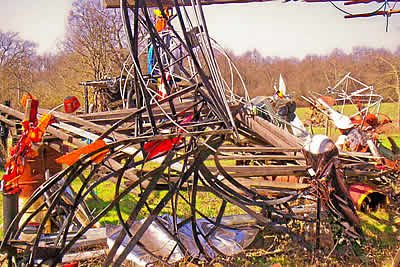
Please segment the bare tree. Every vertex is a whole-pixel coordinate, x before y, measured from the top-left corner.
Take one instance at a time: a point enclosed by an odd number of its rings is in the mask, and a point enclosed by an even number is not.
[[[395,78],[395,85],[390,86],[388,85],[389,88],[394,88],[396,92],[398,98],[397,109],[397,127],[400,127],[400,87],[399,72],[396,66],[392,63],[386,59],[382,57],[379,57],[377,58],[388,64],[392,69],[392,71],[387,74]]]
[[[78,0],[73,3],[73,8],[68,17],[68,21],[66,38],[64,42],[64,48],[67,53],[75,53],[79,55],[82,63],[91,71],[94,79],[98,79],[102,78],[106,75],[112,75],[123,67],[125,42],[124,41],[122,24],[119,12],[116,10],[107,10],[103,8],[98,0],[88,0],[80,1]]]
[[[36,44],[32,42],[21,39],[18,35],[18,33],[12,32],[4,32],[0,30],[0,83],[1,99],[6,100],[11,98],[11,96],[15,96],[16,90],[18,88],[25,87],[30,87],[32,83],[32,76],[33,60],[36,53]]]

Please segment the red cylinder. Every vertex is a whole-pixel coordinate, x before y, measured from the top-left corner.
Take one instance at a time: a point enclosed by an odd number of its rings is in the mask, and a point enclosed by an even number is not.
[[[74,96],[69,96],[64,99],[64,109],[66,113],[71,113],[77,110],[80,106],[79,100]]]
[[[354,184],[349,187],[349,193],[352,200],[356,208],[361,211],[367,211],[370,209],[375,209],[381,204],[386,204],[387,202],[387,196],[382,193],[378,192],[374,189],[371,187],[364,185],[358,184]]]

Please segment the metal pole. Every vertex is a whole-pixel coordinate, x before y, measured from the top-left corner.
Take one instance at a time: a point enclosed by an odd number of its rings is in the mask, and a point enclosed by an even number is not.
[[[16,216],[18,212],[18,194],[8,194],[3,192],[3,229],[4,233],[6,233],[11,224],[13,220]],[[12,267],[12,256],[16,254],[17,250],[13,248],[13,249],[9,250],[7,260],[8,258],[8,267]]]
[[[4,186],[2,191],[3,201],[3,236],[9,229],[13,220],[17,216],[19,208],[18,203],[18,193],[12,194],[3,192],[4,188]],[[8,250],[7,257],[8,267],[13,267],[12,261],[12,257],[17,254],[17,252],[16,248],[11,248]],[[16,145],[17,139],[12,138],[12,146]],[[10,101],[6,101],[5,104],[6,106],[10,106]],[[6,154],[8,150],[6,146]],[[31,103],[28,100],[29,104]],[[25,117],[27,116],[25,113]],[[7,135],[8,137],[8,133],[7,131]],[[19,94],[19,89],[18,92]]]
[[[326,117],[325,126],[325,135],[328,136],[328,130],[329,122],[328,117]]]
[[[8,194],[3,192],[3,226],[4,232],[6,232],[11,224],[12,221],[15,217],[18,212],[18,194]]]
[[[317,209],[317,213],[316,230],[316,242],[315,247],[318,251],[319,248],[320,242],[320,226],[321,220],[320,222],[321,216],[321,202],[320,195],[318,192]]]
[[[85,112],[86,114],[89,113],[89,109],[88,98],[88,90],[87,85],[84,85],[84,89],[85,103]]]

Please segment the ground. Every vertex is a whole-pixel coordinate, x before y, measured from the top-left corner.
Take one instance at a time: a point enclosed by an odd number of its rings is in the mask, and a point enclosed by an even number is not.
[[[321,250],[314,253],[308,252],[285,236],[277,236],[266,229],[260,232],[254,243],[242,254],[228,259],[215,259],[223,266],[271,266],[276,263],[276,266],[391,266],[392,259],[399,248],[400,232],[400,214],[397,201],[393,201],[390,205],[383,209],[368,214],[359,213],[362,223],[362,227],[366,236],[365,241],[349,243],[345,242],[340,244],[331,239],[327,233],[321,236]],[[114,192],[113,185],[99,189],[96,193],[101,200],[99,201],[89,198],[88,205],[99,210],[113,198]],[[215,199],[208,193],[202,193],[201,211],[208,216],[212,216],[216,211]],[[122,214],[127,217],[133,203],[137,201],[136,197],[129,195],[121,203]],[[395,108],[393,104],[383,104],[382,110],[395,120]],[[106,217],[102,218],[101,223],[118,223],[115,214],[111,212]],[[305,121],[309,108],[298,109],[300,118]],[[156,200],[162,198],[165,192],[154,192],[152,197]],[[0,234],[3,235],[3,222],[2,209],[0,209]],[[390,134],[395,136],[395,140],[400,140],[400,131],[393,130]],[[240,212],[233,206],[229,206],[228,209],[232,215]],[[303,231],[304,227],[298,223],[299,231]],[[145,212],[139,218],[146,217]],[[183,213],[190,211],[182,209]],[[2,204],[2,198],[0,194],[0,201]]]

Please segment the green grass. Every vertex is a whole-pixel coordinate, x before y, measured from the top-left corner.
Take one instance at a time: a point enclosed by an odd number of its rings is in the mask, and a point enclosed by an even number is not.
[[[397,238],[400,230],[400,218],[389,205],[385,210],[380,210],[367,214],[363,213],[359,213],[362,224],[362,228],[367,238],[363,248],[373,262],[381,266],[386,266],[386,264],[391,262],[392,257],[398,246],[398,242]]]
[[[108,181],[97,187],[96,194],[99,199],[96,199],[91,196],[87,197],[87,203],[90,209],[94,211],[94,215],[96,215],[110,203],[114,199],[115,191],[115,184]],[[209,217],[217,217],[219,209],[222,203],[222,200],[216,198],[212,193],[206,192],[198,192],[196,206],[200,212]],[[132,194],[127,194],[120,202],[121,213],[124,220],[128,218],[130,214],[135,207],[139,199],[140,198]],[[148,199],[149,208],[154,209],[163,197],[167,194],[167,190],[161,191],[154,190],[150,195]],[[178,199],[178,211],[177,213],[178,217],[185,218],[189,217],[191,213],[190,205],[183,200],[181,196]],[[98,221],[103,225],[106,224],[119,224],[119,221],[116,209],[113,209]],[[224,215],[232,215],[245,213],[241,209],[236,206],[228,203]],[[167,214],[172,215],[172,209],[171,202],[168,202],[164,209],[162,210],[161,214]],[[150,215],[147,209],[143,208],[140,212],[137,219],[140,220]],[[81,181],[75,180],[73,184],[74,190],[77,191],[81,185]],[[180,192],[186,199],[190,199],[189,196],[190,192],[184,190]]]
[[[381,210],[367,214],[363,213],[359,213],[361,219],[363,231],[366,233],[366,240],[360,245],[354,244],[353,248],[358,256],[349,256],[345,248],[338,248],[338,253],[333,253],[330,258],[330,262],[342,267],[344,263],[349,263],[366,266],[388,266],[397,247],[398,242],[397,237],[399,233],[399,227],[400,217],[395,216],[397,215],[389,208],[386,210]],[[242,255],[234,259],[233,262],[239,265],[249,263],[253,266],[268,266],[274,263],[279,263],[285,266],[296,266],[300,262],[308,263],[308,254],[303,251],[296,252],[299,248],[296,246],[292,246],[289,241],[287,249],[291,251],[290,255],[285,253],[275,255],[261,256],[248,256]],[[204,192],[199,192],[197,200],[198,200],[197,207],[203,213],[208,216],[213,217],[217,215],[221,201],[212,194]],[[98,188],[97,194],[101,201],[97,201],[89,196],[88,205],[93,209],[101,210],[113,199],[115,187],[111,182],[107,182]],[[138,200],[137,196],[129,195],[121,201],[121,209],[124,219],[128,217]],[[154,208],[167,191],[154,191],[149,198],[148,202],[151,208]],[[178,204],[179,208],[178,213],[178,217],[186,217],[190,216],[190,206],[181,199],[179,199]],[[101,219],[100,223],[119,224],[115,209]],[[228,205],[226,215],[245,213],[234,205]],[[167,214],[172,214],[171,203],[167,204],[162,213]],[[148,216],[148,212],[143,209],[140,213],[138,219],[142,219]],[[293,254],[298,255],[295,253],[300,253],[298,258],[293,258]],[[189,192],[183,191],[182,194],[187,197]],[[80,185],[77,181],[73,186],[77,188]],[[345,253],[345,257],[339,253]]]

